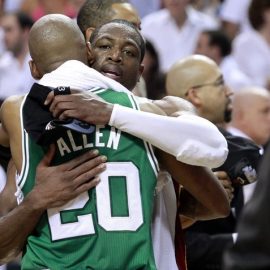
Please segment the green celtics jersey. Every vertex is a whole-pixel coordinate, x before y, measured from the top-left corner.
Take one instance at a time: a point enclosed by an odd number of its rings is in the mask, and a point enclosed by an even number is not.
[[[61,207],[47,210],[33,232],[28,238],[22,258],[22,269],[46,269],[57,270],[70,269],[75,270],[84,269],[107,270],[129,270],[143,269],[152,270],[156,269],[153,253],[151,237],[151,222],[154,190],[156,183],[156,174],[157,170],[155,160],[150,145],[135,137],[109,126],[96,126],[96,131],[89,135],[77,133],[67,129],[56,142],[57,148],[54,164],[62,163],[91,149],[98,149],[100,153],[108,157],[107,170],[100,175],[101,181],[96,188],[84,193]],[[35,180],[35,173],[37,165],[46,152],[30,138],[27,133],[23,130],[24,161],[20,179],[18,186],[24,196],[33,188]],[[110,89],[99,89],[94,92],[107,101],[138,109],[132,95],[122,92],[116,92]]]

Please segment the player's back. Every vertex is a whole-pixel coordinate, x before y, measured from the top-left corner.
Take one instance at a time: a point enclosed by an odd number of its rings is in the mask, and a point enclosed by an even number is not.
[[[126,269],[156,269],[153,257],[150,226],[151,222],[154,190],[156,182],[156,169],[151,147],[143,141],[110,126],[102,127],[97,125],[95,133],[89,135],[77,133],[67,129],[57,141],[57,152],[54,163],[60,163],[93,148],[97,148],[102,155],[106,155],[108,159],[106,171],[100,175],[101,181],[96,188],[82,194],[62,207],[47,210],[33,233],[28,239],[22,262],[22,269],[96,269],[101,270]],[[24,140],[25,157],[24,170],[21,175],[19,186],[25,195],[29,192],[34,184],[36,166],[44,154],[44,150],[39,146],[25,133]],[[130,107],[137,107],[132,96],[125,93],[117,93],[112,90],[105,89],[94,92],[108,101]]]

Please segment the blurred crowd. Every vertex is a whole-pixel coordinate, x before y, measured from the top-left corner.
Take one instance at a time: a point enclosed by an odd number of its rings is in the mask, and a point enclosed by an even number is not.
[[[185,98],[193,104],[200,115],[233,134],[250,139],[259,147],[262,155],[270,137],[270,0],[138,0],[125,1],[133,5],[141,18],[140,29],[146,41],[146,53],[143,61],[144,69],[141,80],[136,89],[136,94],[153,99],[159,99],[169,94]],[[27,93],[35,81],[31,75],[28,63],[30,59],[28,44],[29,32],[34,22],[46,14],[60,13],[76,19],[78,12],[86,0],[0,0],[0,104],[8,97],[14,95],[21,95]],[[228,226],[207,224],[186,229],[187,263],[190,270],[221,269],[222,259],[226,247],[235,241],[236,230],[238,215],[238,207],[242,209],[252,196],[256,184],[249,184],[240,189],[236,188],[231,214],[227,222]],[[179,84],[183,89],[168,90],[166,83],[167,74],[174,66],[176,62],[183,71],[179,78]],[[207,56],[216,66],[207,72],[208,65],[201,64],[199,55]],[[193,60],[198,58],[199,71],[189,67],[188,57],[196,55]],[[6,179],[4,166],[0,166],[0,191],[4,187]],[[233,113],[227,120],[222,114],[219,118],[219,110],[228,110]],[[19,258],[18,261],[2,268],[19,269]],[[222,95],[215,89],[200,90],[209,85],[221,88]],[[190,77],[190,72],[196,79],[191,86],[185,79]],[[218,69],[222,75],[220,79],[212,76]],[[219,241],[211,245],[213,234]],[[202,250],[199,245],[205,245]]]

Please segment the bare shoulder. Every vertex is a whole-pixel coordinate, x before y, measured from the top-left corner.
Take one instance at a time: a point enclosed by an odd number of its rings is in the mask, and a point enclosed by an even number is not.
[[[11,96],[6,99],[5,100],[3,103],[1,107],[1,112],[8,112],[12,113],[8,110],[16,109],[16,108],[20,109],[21,104],[24,98],[24,96]]]
[[[20,113],[20,109],[22,102],[24,98],[23,96],[12,96],[5,100],[1,108],[0,114],[1,118],[0,131],[0,144],[7,147],[10,147],[11,149],[12,156],[18,170],[18,172],[21,167],[22,158],[21,143],[21,128]]]
[[[0,118],[1,122],[5,125],[6,124],[5,121],[11,119],[15,119],[12,117],[19,117],[20,111],[20,107],[23,100],[24,96],[12,96],[8,98],[3,102],[3,103],[0,110]]]
[[[18,127],[20,123],[20,107],[23,100],[23,96],[14,96],[7,98],[3,103],[0,109],[0,120],[1,124],[0,129],[1,144],[5,146],[8,146],[4,139],[6,137],[10,137],[12,133],[14,133]]]

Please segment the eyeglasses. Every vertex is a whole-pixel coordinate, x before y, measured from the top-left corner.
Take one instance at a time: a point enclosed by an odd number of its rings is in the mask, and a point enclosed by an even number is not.
[[[198,85],[192,86],[192,88],[199,88],[207,86],[220,86],[224,85],[224,79],[221,75],[220,77],[218,77],[215,81],[211,83],[207,83]]]

